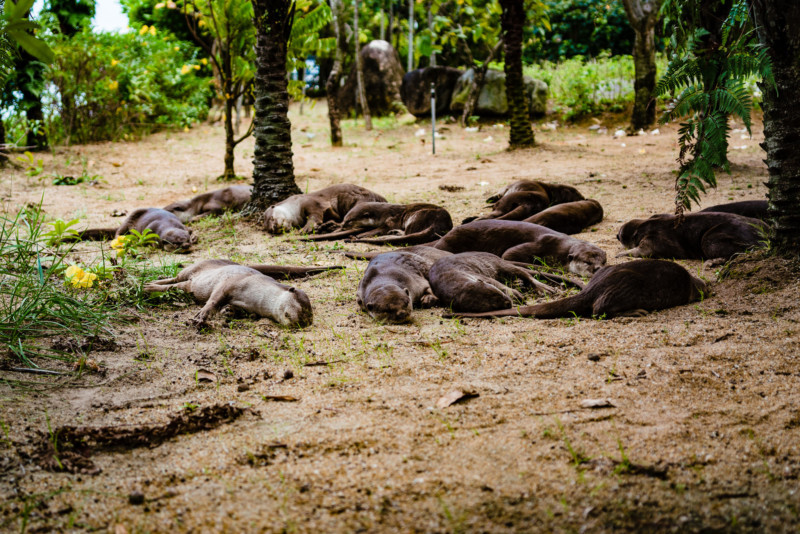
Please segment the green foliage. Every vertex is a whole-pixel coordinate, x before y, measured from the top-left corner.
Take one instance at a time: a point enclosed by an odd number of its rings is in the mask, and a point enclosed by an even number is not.
[[[80,222],[80,219],[74,219],[66,222],[61,219],[58,219],[51,224],[53,228],[51,231],[41,234],[48,246],[56,246],[65,241],[77,239],[79,233],[72,227]]]
[[[4,0],[3,12],[0,16],[0,31],[6,42],[13,41],[37,59],[46,63],[53,62],[53,52],[45,42],[32,34],[41,27],[35,22],[28,20],[27,15],[35,0],[20,0],[16,3],[12,0]],[[6,49],[2,55],[6,56],[10,55],[10,51]],[[4,68],[6,63],[1,64]]]
[[[43,172],[43,158],[37,158],[29,151],[25,151],[23,155],[16,158],[18,161],[22,162],[25,167],[25,173],[30,177],[35,177],[39,175]]]
[[[751,78],[772,81],[771,64],[765,48],[758,43],[754,31],[748,24],[746,0],[730,0],[727,16],[719,31],[714,34],[703,26],[703,15],[697,0],[673,0],[665,5],[668,26],[672,32],[671,47],[676,51],[665,74],[656,85],[656,94],[663,96],[679,93],[660,121],[665,122],[687,118],[679,127],[679,170],[676,180],[676,213],[680,215],[694,202],[699,204],[701,193],[705,193],[707,186],[716,187],[716,170],[730,171],[727,158],[728,116],[733,115],[741,119],[749,133],[751,126],[750,117],[753,101],[749,87]]]
[[[287,70],[301,69],[305,66],[304,61],[307,56],[329,57],[333,55],[336,46],[335,37],[322,37],[320,34],[332,20],[332,14],[327,2],[318,0],[298,0],[287,52]],[[303,80],[290,80],[288,88],[290,94],[295,100],[302,97]]]
[[[122,138],[167,126],[185,127],[205,117],[210,91],[209,71],[196,57],[197,50],[167,35],[160,35],[157,29],[144,27],[145,31],[116,34],[93,34],[86,30],[71,38],[59,37],[54,45],[58,58],[44,76],[58,90],[58,97],[47,100],[46,113],[48,117],[51,141],[63,140],[81,143]]]
[[[90,26],[91,21],[95,14],[95,0],[47,0],[46,11],[54,15],[58,22],[60,33],[66,36],[71,36]]]
[[[181,8],[183,4],[182,2],[159,0],[120,0],[123,10],[128,16],[130,26],[137,29],[143,26],[154,26],[160,30],[171,33],[177,39],[184,42],[189,46],[193,48],[198,45],[189,29],[186,18]],[[211,40],[206,40],[205,43],[210,46]]]

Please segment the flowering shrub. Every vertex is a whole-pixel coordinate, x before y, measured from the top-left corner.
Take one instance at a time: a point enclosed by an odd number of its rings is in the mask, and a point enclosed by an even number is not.
[[[93,34],[87,30],[70,38],[62,37],[53,44],[57,59],[46,71],[46,80],[51,83],[48,114],[51,122],[51,140],[81,143],[120,138],[127,134],[137,134],[167,126],[185,127],[205,117],[212,93],[210,69],[201,64],[195,48],[152,26],[143,25],[138,32],[122,34],[103,33]]]
[[[92,287],[93,283],[98,277],[95,273],[86,271],[78,265],[72,264],[65,271],[64,275],[68,283],[71,283],[74,288],[88,288]]]

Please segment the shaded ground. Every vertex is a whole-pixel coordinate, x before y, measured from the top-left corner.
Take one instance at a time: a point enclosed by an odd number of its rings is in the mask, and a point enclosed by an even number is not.
[[[29,376],[0,370],[0,418],[8,431],[0,445],[0,531],[102,530],[115,532],[234,531],[612,531],[798,531],[800,456],[799,288],[795,266],[761,255],[736,260],[705,301],[635,319],[593,320],[443,320],[439,309],[416,311],[413,325],[380,326],[357,310],[354,293],[365,264],[343,258],[334,247],[300,243],[292,236],[272,238],[251,224],[228,218],[195,224],[201,243],[191,255],[177,258],[185,263],[216,256],[246,262],[341,265],[348,268],[298,283],[315,303],[315,325],[302,331],[284,330],[267,321],[215,319],[210,332],[199,333],[186,324],[198,308],[173,304],[145,311],[138,323],[119,327],[116,349],[92,354],[105,373],[32,380],[61,387],[24,386],[6,380],[31,380]],[[579,127],[537,131],[536,149],[506,153],[507,130],[485,126],[479,133],[448,126],[434,156],[414,131],[429,126],[399,126],[383,119],[372,133],[346,126],[346,147],[335,151],[328,146],[324,102],[300,115],[292,108],[298,185],[309,190],[348,181],[376,190],[394,201],[432,201],[445,205],[457,221],[482,210],[484,197],[516,178],[544,179],[573,185],[605,207],[605,220],[581,237],[602,246],[612,258],[621,248],[614,237],[621,222],[671,209],[676,129],[662,126],[661,134],[617,139]],[[5,171],[0,192],[9,211],[44,194],[44,210],[53,217],[81,217],[93,226],[116,226],[111,211],[161,205],[220,185],[212,178],[221,173],[222,129],[203,125],[187,133],[159,133],[135,143],[113,143],[64,149],[44,156],[46,172],[61,171],[68,155],[74,172],[80,172],[79,155],[108,182],[95,186],[43,187],[19,171]],[[119,439],[110,446],[87,446],[99,474],[46,472],[35,461],[37,445],[59,442],[48,427],[111,427],[88,435],[125,437],[131,428],[165,429],[188,412],[215,413],[217,404],[233,406],[237,416],[155,440]],[[704,205],[764,197],[760,124],[752,140],[732,137],[733,173],[704,199]],[[440,409],[438,399],[457,388],[477,392],[478,397]],[[238,152],[237,172],[249,175],[252,141]],[[694,261],[680,262],[707,280],[716,281],[716,271]],[[612,408],[581,409],[585,399],[609,399]],[[97,244],[83,244],[76,254],[93,255]],[[441,185],[463,185],[464,191],[443,192]],[[605,124],[612,133],[623,120],[610,118]]]

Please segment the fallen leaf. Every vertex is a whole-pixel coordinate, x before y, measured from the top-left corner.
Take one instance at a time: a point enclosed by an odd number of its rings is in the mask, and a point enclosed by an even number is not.
[[[197,382],[216,382],[216,375],[212,372],[204,369],[200,369],[195,372],[195,378]]]
[[[310,171],[314,172],[318,172],[322,169],[316,168],[311,168]]]
[[[112,166],[117,167],[119,167],[123,165],[123,163],[115,162],[111,162]]]
[[[608,399],[586,399],[580,402],[580,407],[587,409],[608,408],[617,407]]]
[[[453,404],[467,400],[479,396],[477,392],[469,390],[465,391],[458,389],[448,393],[439,399],[436,404],[437,408],[443,409]]]
[[[265,401],[289,402],[296,402],[300,400],[299,398],[287,395],[262,395],[262,399]]]

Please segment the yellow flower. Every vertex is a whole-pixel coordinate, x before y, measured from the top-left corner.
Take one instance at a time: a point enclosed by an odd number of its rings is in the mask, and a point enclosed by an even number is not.
[[[178,46],[174,46],[174,50],[177,51],[181,50],[180,49],[180,47]]]
[[[82,268],[74,264],[72,264],[66,269],[65,274],[65,278],[69,280],[73,278],[77,275],[81,276],[85,273]]]
[[[155,36],[157,31],[155,27],[150,25],[149,32],[151,36]]]
[[[117,65],[118,63],[119,65],[119,61],[115,59],[112,59],[111,61],[111,65],[112,67]]]
[[[85,288],[92,287],[93,281],[97,278],[97,274],[91,273],[83,272],[82,276],[78,279],[77,277],[72,280],[73,286],[76,287]]]
[[[191,67],[188,65],[183,65],[181,69],[181,74],[185,75],[191,71]]]
[[[189,126],[185,126],[183,130],[184,132],[188,132],[190,131],[188,127]]]
[[[208,60],[206,58],[202,58],[200,61],[203,65],[207,65],[208,64]]]
[[[197,187],[195,186],[192,187],[192,192],[195,193],[197,192]]]
[[[195,70],[199,70],[200,68],[200,66],[198,65],[193,65],[193,67]]]
[[[109,90],[117,90],[119,85],[117,81],[113,80],[108,82],[108,86]]]
[[[125,248],[127,241],[127,236],[118,236],[110,242],[110,247],[116,251],[118,258],[124,255],[126,251]]]
[[[147,25],[143,25],[140,29],[139,31],[139,35],[143,35],[148,32],[148,27]]]
[[[154,7],[154,9],[158,10],[161,9],[162,9],[167,5],[163,2],[159,2],[161,3],[157,3]]]
[[[204,20],[200,20],[198,23],[198,26],[201,27],[205,26],[205,24],[206,24]]]

